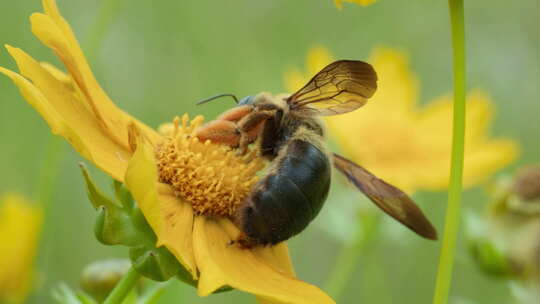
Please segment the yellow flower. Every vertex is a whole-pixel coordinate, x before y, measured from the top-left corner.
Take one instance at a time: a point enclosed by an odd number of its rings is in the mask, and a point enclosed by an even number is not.
[[[347,2],[356,3],[362,6],[366,6],[371,4],[375,2],[377,0],[334,0],[334,2],[336,6],[338,9],[342,9],[343,5],[342,2]]]
[[[387,48],[377,48],[368,60],[378,73],[379,87],[372,100],[361,109],[348,114],[326,118],[329,130],[345,154],[380,177],[410,192],[421,189],[430,190],[442,190],[448,186],[451,149],[452,121],[452,99],[449,94],[428,102],[426,106],[418,106],[419,82],[409,68],[407,56],[399,51]],[[464,181],[465,186],[471,186],[480,182],[515,159],[518,153],[518,144],[511,139],[489,138],[488,131],[494,115],[494,108],[487,94],[479,90],[474,90],[468,95],[467,102],[465,162]],[[304,74],[297,70],[290,71],[286,76],[286,88],[292,92],[299,88],[317,71],[333,60],[331,54],[324,48],[318,47],[309,52],[307,63],[308,73]]]
[[[190,125],[187,117],[175,120],[175,125],[165,125],[160,133],[145,125],[118,108],[110,99],[97,82],[89,66],[70,26],[61,15],[54,0],[43,0],[45,13],[36,13],[31,16],[32,31],[45,45],[52,49],[68,70],[67,75],[49,64],[39,63],[19,48],[7,46],[8,51],[17,63],[21,74],[0,68],[19,88],[23,96],[45,119],[53,132],[66,138],[77,151],[112,177],[126,184],[158,238],[157,246],[165,246],[191,274],[194,280],[198,280],[198,294],[205,297],[223,286],[229,286],[257,295],[261,300],[282,303],[333,303],[332,299],[319,289],[295,278],[286,244],[248,250],[226,245],[230,240],[238,236],[239,231],[228,218],[217,216],[229,208],[233,210],[240,199],[246,195],[245,191],[256,179],[253,175],[254,167],[258,166],[257,161],[239,157],[225,148],[214,144],[197,142],[190,132],[203,120],[197,117]],[[234,185],[230,176],[238,176],[243,179]],[[230,206],[222,206],[221,198],[226,199]],[[215,202],[216,207],[208,205]]]
[[[3,242],[0,242],[0,303],[23,303],[29,292],[33,279],[33,264],[37,248],[42,219],[42,213],[40,209],[32,205],[22,196],[15,194],[6,194],[0,198],[0,238]]]

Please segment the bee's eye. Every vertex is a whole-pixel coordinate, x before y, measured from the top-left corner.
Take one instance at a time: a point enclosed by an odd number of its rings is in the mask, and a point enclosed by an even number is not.
[[[252,104],[254,100],[254,96],[250,95],[251,96],[247,96],[243,98],[239,101],[238,105],[245,105]]]

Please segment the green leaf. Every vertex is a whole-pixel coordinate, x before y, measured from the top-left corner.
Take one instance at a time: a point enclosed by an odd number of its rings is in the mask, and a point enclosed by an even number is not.
[[[82,162],[79,165],[86,184],[88,198],[89,198],[92,204],[96,209],[102,206],[111,207],[113,206],[120,207],[120,205],[115,203],[115,202],[105,195],[98,189],[93,181],[90,176],[88,171],[86,167]]]

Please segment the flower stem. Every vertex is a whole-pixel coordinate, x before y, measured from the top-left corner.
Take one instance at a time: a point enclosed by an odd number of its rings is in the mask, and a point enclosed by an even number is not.
[[[349,280],[354,271],[355,267],[367,244],[372,239],[377,226],[378,216],[367,214],[360,218],[357,224],[357,230],[353,242],[343,247],[338,256],[336,264],[329,277],[325,285],[325,290],[333,297],[336,302],[340,302],[339,299]]]
[[[465,55],[465,35],[464,12],[463,0],[449,0],[451,23],[453,48],[454,90],[454,106],[452,152],[449,193],[448,196],[448,206],[445,220],[444,235],[440,258],[433,304],[447,304],[452,277],[452,273],[460,216],[460,210],[462,191],[462,182],[464,155],[465,125],[466,64]]]
[[[122,303],[125,298],[128,294],[135,286],[138,280],[141,276],[132,266],[121,280],[117,284],[102,304],[118,304]]]

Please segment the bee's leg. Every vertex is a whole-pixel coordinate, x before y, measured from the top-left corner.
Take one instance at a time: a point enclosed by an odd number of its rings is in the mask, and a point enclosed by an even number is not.
[[[258,239],[252,238],[248,236],[243,232],[241,232],[241,233],[236,239],[230,240],[227,244],[228,246],[235,245],[236,245],[242,249],[251,249],[260,245],[262,245]]]
[[[238,128],[240,132],[239,147],[239,154],[246,154],[248,145],[257,139],[263,128],[264,124],[267,120],[275,115],[273,111],[258,111],[247,115],[241,119],[238,123]]]
[[[237,147],[239,144],[241,138],[241,134],[238,128],[236,123],[231,121],[225,120],[213,120],[199,128],[195,132],[195,136],[199,138],[199,140],[204,141],[209,140],[215,143],[224,144],[231,147]]]
[[[195,134],[201,141],[210,140],[215,143],[225,144],[231,147],[238,147],[240,140],[240,131],[237,126],[237,122],[254,111],[253,107],[248,105],[236,107],[227,111],[222,114],[215,120],[211,121],[197,129]]]
[[[218,120],[225,120],[230,121],[237,122],[246,116],[253,112],[253,106],[249,105],[245,105],[243,106],[239,106],[231,109],[221,114],[217,119]]]

